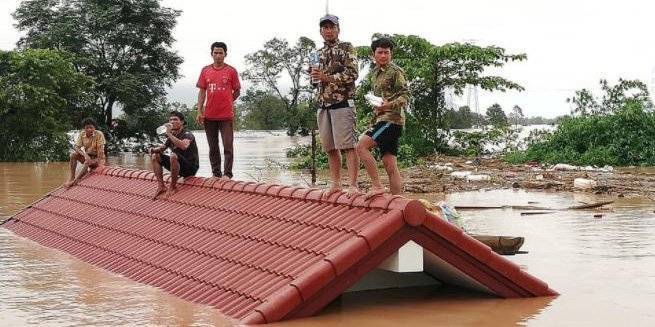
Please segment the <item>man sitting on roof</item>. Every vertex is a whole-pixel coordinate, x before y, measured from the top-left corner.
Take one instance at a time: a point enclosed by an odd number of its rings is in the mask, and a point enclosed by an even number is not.
[[[80,133],[70,155],[70,176],[68,181],[63,184],[67,188],[76,184],[89,170],[105,164],[105,157],[104,148],[106,141],[103,133],[97,129],[97,123],[91,118],[86,118],[82,120],[83,129]],[[83,167],[77,175],[75,175],[78,162],[82,163]]]
[[[161,146],[149,149],[153,170],[158,181],[158,188],[153,198],[155,198],[166,190],[163,178],[162,166],[171,172],[171,183],[167,192],[167,197],[173,194],[177,191],[176,187],[178,176],[186,177],[195,175],[199,168],[199,161],[198,150],[194,136],[191,132],[184,130],[185,120],[184,115],[176,111],[170,112],[169,122],[166,126],[166,131],[167,141]],[[171,148],[171,154],[169,155],[163,153],[167,148]]]

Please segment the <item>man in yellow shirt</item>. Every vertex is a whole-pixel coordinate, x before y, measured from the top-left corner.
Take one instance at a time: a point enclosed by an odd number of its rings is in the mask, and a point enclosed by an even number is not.
[[[91,118],[85,118],[82,122],[83,129],[79,134],[73,150],[70,155],[70,178],[63,186],[68,187],[75,185],[89,170],[105,164],[105,156],[104,149],[106,141],[103,133],[97,129],[97,123]],[[84,164],[81,170],[76,176],[75,174],[78,162]]]

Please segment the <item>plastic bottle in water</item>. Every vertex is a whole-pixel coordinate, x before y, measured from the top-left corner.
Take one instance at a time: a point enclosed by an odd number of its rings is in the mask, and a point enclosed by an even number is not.
[[[320,69],[320,57],[318,53],[319,52],[313,52],[309,54],[309,59],[310,73],[311,71],[312,70],[316,70]],[[316,78],[312,77],[311,80],[311,84],[316,84],[320,83],[320,80]]]

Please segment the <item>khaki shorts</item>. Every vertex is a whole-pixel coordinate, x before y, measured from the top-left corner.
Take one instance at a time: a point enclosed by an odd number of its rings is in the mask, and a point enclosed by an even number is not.
[[[356,123],[356,114],[354,106],[336,109],[319,109],[317,113],[317,119],[320,137],[324,151],[326,151],[356,148],[357,140],[355,129]]]

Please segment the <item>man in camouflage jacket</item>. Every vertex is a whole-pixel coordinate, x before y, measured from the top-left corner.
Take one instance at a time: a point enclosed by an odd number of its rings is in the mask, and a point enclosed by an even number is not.
[[[324,198],[328,198],[332,194],[341,190],[340,174],[341,164],[341,150],[345,151],[349,182],[348,195],[358,194],[357,177],[359,166],[359,159],[355,150],[357,139],[355,130],[356,118],[354,103],[355,85],[358,75],[356,51],[350,43],[340,41],[338,37],[340,30],[338,17],[331,15],[326,15],[319,20],[320,32],[325,42],[324,47],[319,50],[320,62],[319,69],[311,69],[311,76],[313,81],[319,81],[313,86],[317,87],[316,101],[319,107],[317,114],[317,119],[320,137],[323,147],[327,154],[330,169],[331,183],[330,189],[324,193]]]
[[[383,98],[382,104],[374,106],[375,124],[361,137],[357,147],[357,151],[371,180],[371,189],[367,194],[367,198],[385,193],[378,174],[376,162],[370,151],[374,147],[378,147],[380,151],[382,162],[389,178],[391,194],[397,195],[402,192],[402,182],[396,159],[399,144],[399,139],[402,133],[405,122],[405,115],[404,111],[410,100],[409,89],[402,69],[392,62],[392,52],[394,45],[392,40],[387,38],[381,38],[372,42],[371,46],[375,67],[370,74],[373,95]]]

